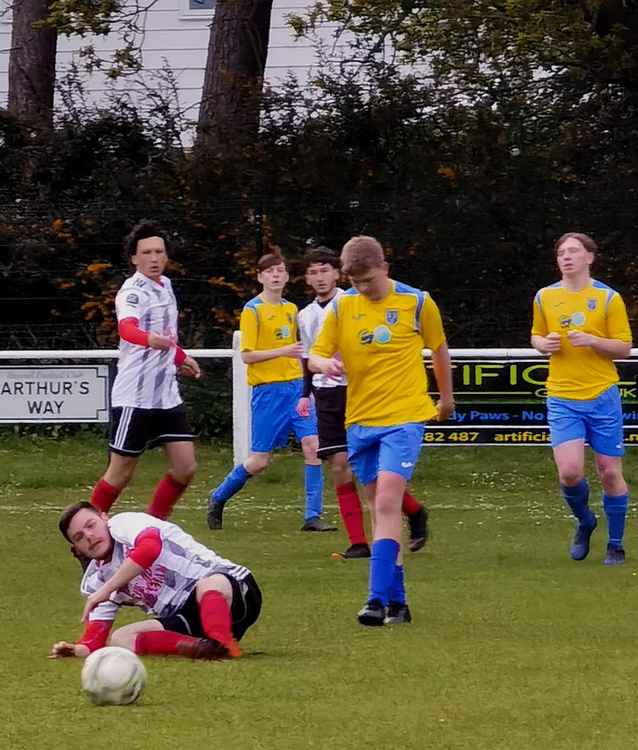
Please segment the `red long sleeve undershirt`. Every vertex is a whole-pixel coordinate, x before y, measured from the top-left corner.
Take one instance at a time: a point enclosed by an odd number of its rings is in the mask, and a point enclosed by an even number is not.
[[[127,557],[145,569],[153,564],[162,551],[162,542],[159,530],[155,528],[147,528],[140,532],[136,538],[133,547]],[[112,621],[94,620],[87,623],[83,634],[77,644],[86,645],[91,653],[106,644],[112,625]]]
[[[139,319],[131,317],[119,321],[118,330],[120,337],[124,340],[130,343],[148,348],[149,346],[149,332],[143,330],[139,328]],[[174,360],[175,364],[179,367],[183,364],[187,356],[182,348],[176,345],[175,355]]]

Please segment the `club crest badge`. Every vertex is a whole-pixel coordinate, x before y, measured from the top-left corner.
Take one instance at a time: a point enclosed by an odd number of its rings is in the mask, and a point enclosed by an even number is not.
[[[588,310],[593,311],[596,309],[597,304],[597,300],[595,298],[591,298],[587,300],[587,306]]]
[[[387,309],[385,315],[385,320],[388,325],[395,325],[398,321],[399,317],[399,313],[397,309]]]

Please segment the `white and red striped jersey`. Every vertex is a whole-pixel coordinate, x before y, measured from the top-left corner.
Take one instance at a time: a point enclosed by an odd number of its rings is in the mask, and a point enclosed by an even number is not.
[[[212,550],[199,543],[177,525],[140,512],[125,512],[113,516],[108,523],[113,542],[113,551],[110,561],[92,560],[86,570],[81,583],[81,594],[88,596],[96,591],[114,575],[128,556],[139,534],[146,529],[157,529],[160,534],[163,549],[153,563],[123,588],[113,593],[108,601],[101,603],[90,612],[89,620],[113,621],[120,606],[124,605],[141,607],[146,613],[162,618],[171,616],[182,607],[200,579],[219,573],[225,573],[240,581],[250,575],[250,570],[218,555]]]
[[[321,303],[316,299],[300,311],[298,315],[300,335],[304,348],[304,357],[308,357],[311,349],[321,329],[327,313],[333,301],[339,298],[345,291],[337,287],[335,296],[326,303]],[[346,376],[333,377],[316,372],[313,377],[313,387],[320,388],[343,386],[347,384]]]
[[[118,370],[112,389],[111,402],[113,407],[128,407],[170,409],[182,403],[176,377],[175,348],[164,351],[133,344],[120,338]],[[115,305],[118,322],[127,318],[138,318],[140,330],[172,337],[177,341],[178,311],[170,280],[162,275],[160,284],[137,271],[124,282],[116,296]]]

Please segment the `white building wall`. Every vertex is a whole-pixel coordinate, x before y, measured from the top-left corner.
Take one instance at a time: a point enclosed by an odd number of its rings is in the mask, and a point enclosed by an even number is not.
[[[150,85],[157,82],[157,76],[165,61],[174,72],[179,87],[180,107],[192,120],[197,118],[205,67],[210,23],[214,11],[190,7],[198,5],[198,0],[158,0],[146,14],[145,31],[142,48],[143,71],[140,78]],[[275,0],[273,7],[266,78],[273,86],[292,72],[302,79],[306,77],[316,61],[314,46],[307,40],[295,41],[286,22],[287,14],[298,13],[311,4],[311,0]],[[58,43],[58,80],[74,59],[81,66],[78,49],[92,43],[100,56],[106,58],[119,46],[117,36],[113,34],[105,37],[85,38],[60,36]],[[11,36],[11,11],[0,17],[0,106],[6,106],[8,91],[8,67]],[[99,72],[87,77],[87,90],[96,102],[104,97],[110,87],[139,92],[136,96],[143,96],[143,87],[136,86],[133,80],[127,76],[110,82]],[[326,26],[321,37],[330,43],[334,29]],[[0,0],[0,9],[4,10],[10,6],[10,0]],[[214,0],[200,0],[209,4]]]

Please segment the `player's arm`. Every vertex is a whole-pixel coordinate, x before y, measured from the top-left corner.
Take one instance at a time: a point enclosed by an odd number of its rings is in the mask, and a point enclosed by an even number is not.
[[[248,365],[271,360],[281,357],[287,357],[297,359],[301,359],[303,355],[303,345],[299,342],[271,349],[258,349],[258,323],[256,310],[251,307],[245,307],[241,314],[240,321],[241,343],[241,357],[243,362]]]
[[[541,292],[538,292],[535,297],[533,305],[533,320],[531,336],[531,345],[540,353],[547,356],[559,351],[561,347],[561,335],[557,332],[550,332],[548,328],[542,308]]]
[[[429,294],[426,294],[421,310],[420,325],[421,336],[424,346],[431,350],[431,356],[432,366],[439,396],[439,400],[437,404],[437,421],[444,421],[452,415],[455,405],[453,393],[453,386],[451,360],[445,336],[441,315],[438,307]]]
[[[454,413],[455,404],[453,393],[452,371],[451,360],[447,344],[444,340],[436,350],[433,350],[431,356],[432,366],[439,394],[439,400],[437,404],[437,421],[445,421]]]
[[[278,348],[266,350],[246,350],[241,352],[242,361],[246,364],[253,364],[274,359],[281,357],[285,357],[300,360],[303,356],[303,345],[299,342],[295,342]]]
[[[322,327],[309,353],[308,366],[310,371],[337,377],[344,374],[344,361],[334,356],[338,350],[338,335],[337,300],[334,300],[326,315]]]
[[[138,346],[163,350],[167,350],[176,345],[175,341],[168,337],[141,329],[139,324],[148,306],[148,294],[142,290],[128,288],[120,290],[116,297],[115,305],[118,322],[118,333],[123,340]]]
[[[92,620],[86,623],[84,631],[79,641],[72,643],[64,641],[56,642],[52,647],[49,658],[56,658],[75,657],[84,658],[94,651],[106,645],[112,625],[112,620]]]
[[[162,540],[158,529],[150,527],[143,530],[137,535],[134,545],[127,558],[113,576],[98,589],[88,597],[82,615],[82,621],[86,622],[91,611],[100,604],[109,600],[113,593],[123,588],[131,581],[152,565],[162,552]]]
[[[624,341],[619,339],[604,338],[580,331],[572,330],[567,333],[568,340],[571,345],[578,348],[583,347],[590,347],[599,354],[610,359],[621,359],[626,358],[630,355],[631,349],[631,342]]]
[[[590,347],[599,354],[610,359],[621,359],[626,358],[630,355],[632,343],[632,337],[624,302],[618,293],[614,293],[607,307],[606,319],[607,337],[603,337],[575,330],[569,331],[567,335],[571,345],[575,347]]]

